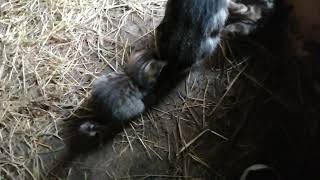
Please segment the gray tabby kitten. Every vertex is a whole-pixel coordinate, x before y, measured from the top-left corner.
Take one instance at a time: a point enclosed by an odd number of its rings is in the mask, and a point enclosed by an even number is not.
[[[166,63],[162,61],[156,60],[154,54],[149,51],[143,50],[132,54],[124,71],[111,73],[102,75],[99,79],[97,79],[93,86],[92,94],[92,98],[97,115],[102,124],[109,125],[126,123],[131,119],[138,116],[143,113],[146,107],[145,97],[151,93],[159,75]],[[96,136],[96,130],[102,128],[97,122],[86,122],[81,124],[79,129],[80,133],[86,134],[88,136]]]

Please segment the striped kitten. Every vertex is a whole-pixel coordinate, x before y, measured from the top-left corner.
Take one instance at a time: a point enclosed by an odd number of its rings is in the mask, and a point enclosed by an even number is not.
[[[156,60],[154,54],[149,51],[143,50],[135,53],[131,56],[124,71],[111,73],[102,75],[99,79],[97,79],[93,86],[92,99],[94,103],[94,107],[97,113],[97,117],[102,124],[106,124],[107,126],[115,124],[122,124],[127,122],[133,118],[138,116],[143,113],[146,107],[144,100],[145,97],[151,93],[153,88],[162,69],[166,63],[162,61]],[[96,136],[95,130],[99,129],[99,124],[95,123],[86,122],[81,125],[79,130],[80,132],[89,136]]]

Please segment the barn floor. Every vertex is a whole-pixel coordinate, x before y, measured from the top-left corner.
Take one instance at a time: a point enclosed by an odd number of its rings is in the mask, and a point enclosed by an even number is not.
[[[121,69],[132,49],[141,48],[152,41],[153,32],[163,14],[165,1],[107,1],[103,0],[77,1],[0,1],[0,47],[1,51],[0,72],[0,98],[2,103],[0,109],[0,179],[178,179],[237,179],[245,168],[255,163],[265,163],[275,168],[284,179],[316,179],[320,177],[314,163],[320,159],[317,140],[319,136],[319,93],[314,86],[314,77],[312,63],[306,63],[299,59],[289,59],[283,55],[284,40],[279,21],[282,14],[276,14],[277,21],[272,22],[251,37],[225,37],[221,47],[208,61],[194,67],[190,72],[173,90],[141,117],[132,122],[127,128],[106,140],[102,144],[88,150],[79,152],[81,148],[91,147],[94,143],[89,140],[78,137],[74,129],[82,119],[90,119],[90,107],[87,103],[92,81],[104,71],[110,72]],[[270,37],[273,32],[279,35]]]

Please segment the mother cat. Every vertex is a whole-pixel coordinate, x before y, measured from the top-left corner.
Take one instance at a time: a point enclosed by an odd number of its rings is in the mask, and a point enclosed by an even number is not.
[[[224,31],[227,33],[234,33],[246,35],[254,31],[260,19],[273,8],[274,0],[256,0],[257,5],[245,5],[240,2],[237,2],[229,0],[168,0],[166,7],[165,15],[162,21],[156,30],[156,45],[162,60],[166,60],[168,62],[168,66],[174,71],[184,70],[190,67],[196,62],[200,60],[205,59],[214,52],[220,41],[220,32]],[[230,13],[233,20],[226,27],[226,22]]]
[[[156,30],[157,46],[161,59],[168,61],[168,66],[176,70],[182,70],[191,67],[196,61],[207,58],[215,49],[218,45],[220,40],[220,32],[223,28],[228,15],[228,8],[229,0],[168,0],[166,7],[165,15],[161,23]]]

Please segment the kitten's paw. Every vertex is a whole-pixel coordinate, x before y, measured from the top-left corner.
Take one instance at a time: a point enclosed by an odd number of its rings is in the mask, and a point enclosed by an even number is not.
[[[101,127],[98,123],[94,122],[87,121],[85,122],[80,125],[78,130],[80,134],[84,135],[88,137],[96,137],[100,132]]]
[[[261,3],[263,8],[266,9],[273,9],[275,4],[275,0],[260,0]]]

